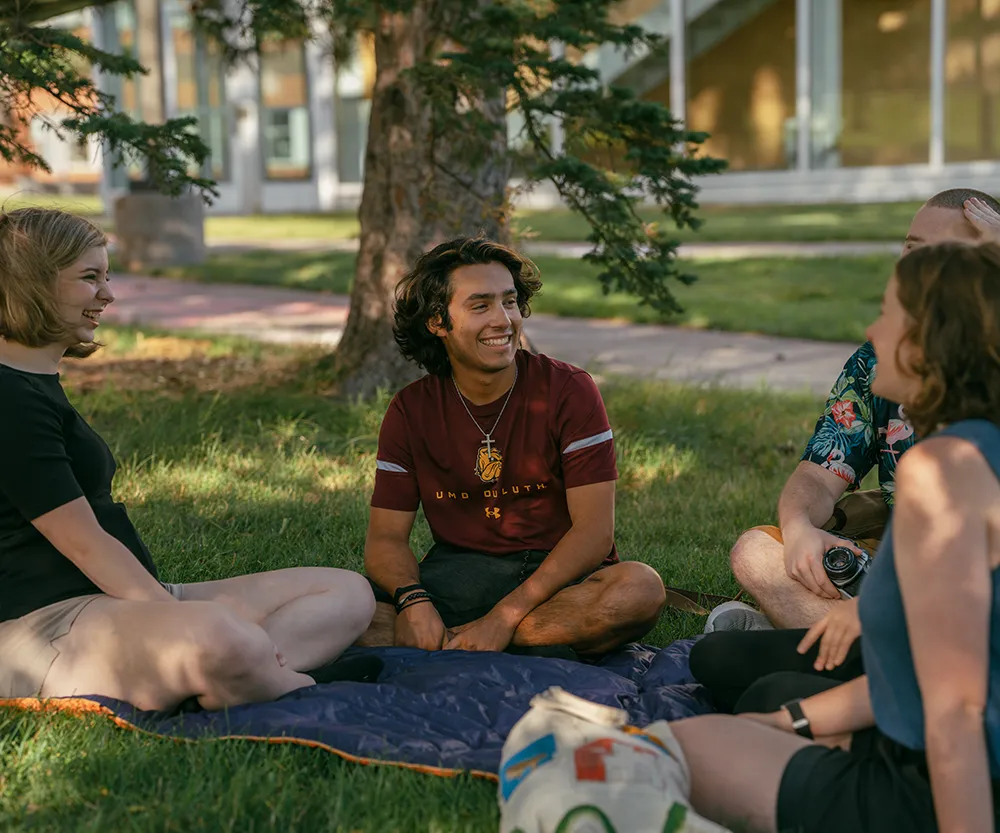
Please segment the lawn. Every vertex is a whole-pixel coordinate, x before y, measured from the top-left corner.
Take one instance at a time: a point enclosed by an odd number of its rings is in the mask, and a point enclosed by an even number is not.
[[[667,226],[683,242],[742,242],[889,241],[902,240],[920,203],[897,203],[801,205],[705,205],[695,213],[705,221],[697,231],[676,230],[671,220]],[[533,231],[543,241],[584,241],[589,233],[589,228],[584,220],[566,209],[541,212],[520,211],[515,217],[515,226],[522,232]],[[663,215],[656,211],[645,210],[641,213],[648,221],[660,221]]]
[[[696,214],[705,221],[698,230],[678,230],[670,220],[667,226],[682,242],[789,241],[871,241],[902,240],[920,203],[744,206],[705,205]],[[254,242],[263,239],[340,239],[357,237],[359,227],[354,213],[322,215],[286,215],[247,217],[209,217],[205,223],[208,240]],[[515,232],[542,241],[578,242],[586,240],[590,230],[585,220],[568,210],[524,211],[515,212],[513,219]],[[655,210],[642,210],[641,215],[648,221],[662,221],[662,214]]]
[[[897,203],[805,205],[765,205],[759,206],[705,205],[696,212],[705,222],[698,231],[672,229],[682,242],[787,241],[869,241],[902,240],[919,203]],[[354,211],[322,214],[233,216],[211,216],[206,219],[206,237],[209,242],[256,243],[262,240],[341,240],[358,237],[358,223]],[[590,229],[584,220],[567,210],[530,211],[524,209],[513,216],[515,230],[543,241],[579,242],[586,239]],[[99,218],[104,212],[99,198],[88,196],[68,196],[16,194],[1,202],[8,209],[28,205],[56,207]],[[650,222],[662,217],[656,210],[643,210],[642,215]],[[110,213],[100,221],[108,231],[114,231]]]
[[[543,256],[535,258],[542,275],[544,290],[533,306],[534,311],[587,318],[616,318],[641,323],[664,322],[699,328],[851,342],[863,342],[865,326],[877,317],[881,296],[895,259],[890,254],[856,257],[820,258],[751,258],[736,260],[700,260],[681,264],[699,277],[691,287],[675,283],[672,289],[686,312],[665,322],[655,311],[623,293],[603,294],[593,266],[578,259]],[[354,254],[331,252],[280,252],[268,250],[214,255],[202,266],[165,269],[162,274],[199,281],[274,285],[340,293],[349,293],[354,271]]]
[[[115,488],[158,561],[165,581],[192,581],[293,565],[359,567],[379,421],[387,401],[348,404],[328,397],[314,369],[317,353],[217,339],[187,339],[102,330],[109,349],[63,374],[72,400],[109,442],[120,463]],[[497,829],[495,786],[465,778],[446,780],[385,767],[361,767],[316,750],[240,742],[180,744],[119,730],[100,720],[0,712],[0,813],[5,829],[71,831],[365,831],[388,830],[479,831]],[[672,385],[604,380],[603,386],[619,453],[618,543],[623,555],[652,563],[668,583],[731,595],[736,589],[727,567],[727,550],[742,529],[773,518],[775,498],[813,424],[819,403],[810,397],[691,389]],[[701,630],[701,618],[667,610],[649,639],[660,644]],[[430,536],[422,524],[416,532],[416,549],[426,547]]]

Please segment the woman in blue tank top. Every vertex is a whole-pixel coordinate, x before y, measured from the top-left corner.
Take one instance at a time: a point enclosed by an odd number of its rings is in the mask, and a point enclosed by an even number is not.
[[[1000,766],[1000,481],[1000,246],[951,243],[915,249],[900,259],[885,291],[880,318],[867,331],[879,361],[872,392],[904,405],[908,421],[924,439],[898,462],[894,516],[860,595],[865,676],[766,714],[700,717],[671,724],[691,767],[692,804],[701,814],[740,830],[816,833],[887,831],[969,833],[997,830]]]

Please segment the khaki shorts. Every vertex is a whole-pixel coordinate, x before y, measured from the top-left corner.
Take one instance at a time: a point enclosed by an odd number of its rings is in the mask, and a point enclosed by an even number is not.
[[[37,697],[41,691],[48,673],[59,652],[53,643],[69,632],[77,618],[90,602],[103,597],[103,594],[92,594],[64,600],[34,611],[17,619],[0,622],[0,698]],[[177,600],[183,600],[183,584],[162,584]]]
[[[889,516],[889,510],[878,490],[867,490],[845,495],[836,505],[833,517],[824,525],[823,529],[850,540],[874,557],[879,547]],[[764,532],[783,545],[783,538],[780,529],[775,526],[759,526],[752,529]]]

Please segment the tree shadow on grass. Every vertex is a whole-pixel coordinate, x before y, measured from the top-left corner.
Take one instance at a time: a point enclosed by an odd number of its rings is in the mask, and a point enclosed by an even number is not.
[[[265,378],[224,391],[190,389],[176,394],[159,391],[104,389],[80,393],[80,404],[123,464],[115,487],[170,581],[199,580],[305,563],[360,568],[379,426],[389,397],[368,403],[345,402],[317,394],[305,368],[282,382]],[[669,585],[730,596],[738,591],[728,565],[728,552],[742,530],[774,519],[777,496],[795,464],[820,408],[815,397],[682,387],[674,384],[612,380],[603,386],[619,456],[616,542],[623,557],[654,565]],[[659,642],[691,633],[692,622],[683,620],[657,631]]]
[[[350,293],[355,269],[355,254],[351,252],[307,251],[285,251],[265,249],[221,252],[213,254],[202,264],[194,266],[172,267],[154,271],[156,275],[208,283],[233,283],[283,287],[341,294]]]

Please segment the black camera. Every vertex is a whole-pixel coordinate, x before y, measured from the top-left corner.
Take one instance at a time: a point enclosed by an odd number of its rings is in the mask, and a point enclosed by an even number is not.
[[[861,586],[871,562],[870,556],[862,549],[860,556],[849,548],[842,546],[837,546],[828,550],[823,556],[823,567],[832,583],[836,586],[844,598],[848,599],[856,597],[860,591]]]

